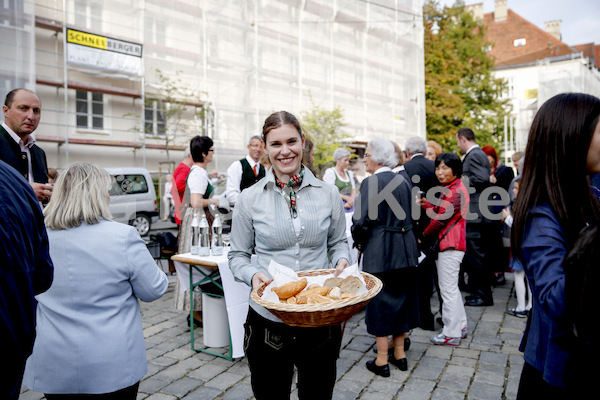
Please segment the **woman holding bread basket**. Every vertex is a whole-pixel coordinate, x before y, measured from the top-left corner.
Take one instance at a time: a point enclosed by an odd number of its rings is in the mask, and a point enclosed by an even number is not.
[[[231,249],[228,256],[231,270],[236,280],[246,283],[254,289],[272,280],[267,269],[271,259],[296,271],[328,268],[330,260],[337,274],[348,266],[349,254],[345,230],[345,217],[338,189],[319,180],[302,163],[305,139],[298,121],[291,113],[280,111],[268,116],[263,127],[263,145],[272,165],[264,178],[240,194],[234,210],[231,235]],[[250,299],[250,307],[245,328],[244,348],[250,368],[252,389],[256,399],[290,399],[294,365],[298,370],[298,394],[300,399],[331,399],[336,376],[336,364],[341,345],[342,334],[340,325],[311,328],[294,327],[286,325],[278,318]],[[252,265],[250,261],[253,251],[257,256],[257,265]]]
[[[397,154],[392,143],[386,139],[374,139],[369,142],[364,158],[367,172],[373,174],[362,182],[353,220],[352,235],[357,248],[362,252],[363,270],[376,276],[383,282],[383,288],[367,306],[365,319],[368,333],[376,336],[377,358],[366,363],[367,369],[376,374],[385,377],[390,377],[389,362],[406,372],[408,366],[405,351],[405,341],[408,337],[408,331],[420,325],[417,284],[417,273],[418,255],[416,239],[412,229],[411,206],[411,184],[400,175],[390,170],[398,164]],[[393,354],[388,355],[388,336],[392,336]]]

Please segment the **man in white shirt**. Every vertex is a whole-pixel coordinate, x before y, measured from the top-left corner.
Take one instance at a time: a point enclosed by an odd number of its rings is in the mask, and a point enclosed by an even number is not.
[[[38,126],[41,116],[41,102],[36,94],[26,89],[15,89],[7,94],[3,108],[5,119],[0,128],[0,158],[19,172],[30,184],[40,202],[50,200],[52,186],[48,185],[48,171],[45,152],[35,144],[32,134]]]
[[[251,186],[265,176],[265,169],[260,163],[260,158],[263,154],[261,137],[257,136],[252,136],[247,147],[248,149],[248,156],[231,164],[227,171],[226,197],[230,204],[234,205],[241,191]]]

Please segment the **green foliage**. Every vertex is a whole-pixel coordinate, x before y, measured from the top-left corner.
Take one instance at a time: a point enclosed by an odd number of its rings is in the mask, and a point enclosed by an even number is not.
[[[312,109],[301,112],[301,125],[307,138],[311,140],[314,144],[315,152],[315,161],[313,166],[318,173],[326,166],[330,166],[334,162],[333,157],[333,152],[342,145],[339,143],[350,135],[343,132],[342,128],[347,125],[344,121],[343,111],[338,105],[331,111],[313,103],[311,97]]]
[[[478,144],[482,146],[490,144],[499,150],[504,136],[504,117],[512,112],[509,100],[500,98],[507,84],[501,79],[497,79],[491,74],[495,61],[486,54],[486,48],[491,44],[486,39],[486,28],[471,15],[464,7],[464,3],[459,0],[451,7],[445,6],[442,9],[436,0],[427,0],[424,6],[425,50],[425,69],[426,125],[428,139],[434,140],[441,144],[445,151],[456,149],[455,133],[460,127],[470,127],[475,131]],[[440,29],[437,35],[433,33],[431,28],[435,20],[438,24]]]

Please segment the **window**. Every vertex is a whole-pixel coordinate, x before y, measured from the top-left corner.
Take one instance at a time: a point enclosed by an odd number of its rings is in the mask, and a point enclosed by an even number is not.
[[[76,0],[74,6],[74,18],[73,23],[80,26],[84,26],[86,28],[98,31],[102,31],[102,26],[103,14],[102,3],[98,2],[92,2],[88,0]]]
[[[145,32],[145,36],[144,40],[151,43],[162,46],[166,45],[165,37],[166,39],[166,24],[164,20],[148,17],[147,17],[144,24]]]
[[[117,175],[111,177],[111,185],[109,189],[109,193],[111,196],[115,196],[131,194],[146,193],[148,192],[148,184],[144,176],[145,175],[131,175]]]
[[[76,121],[78,128],[100,130],[104,130],[104,110],[103,95],[102,93],[77,90],[76,95]]]
[[[145,134],[152,136],[166,136],[166,108],[165,103],[160,101],[154,100],[147,100],[145,108]]]
[[[518,38],[520,39],[515,39],[513,42],[514,47],[522,47],[526,45],[526,38]]]

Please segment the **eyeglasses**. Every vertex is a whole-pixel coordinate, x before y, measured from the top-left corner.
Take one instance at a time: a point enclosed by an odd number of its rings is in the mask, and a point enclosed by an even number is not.
[[[371,154],[367,153],[365,153],[364,156],[364,158],[370,158],[371,156]]]
[[[216,150],[212,149],[209,149],[208,152],[213,152]]]

